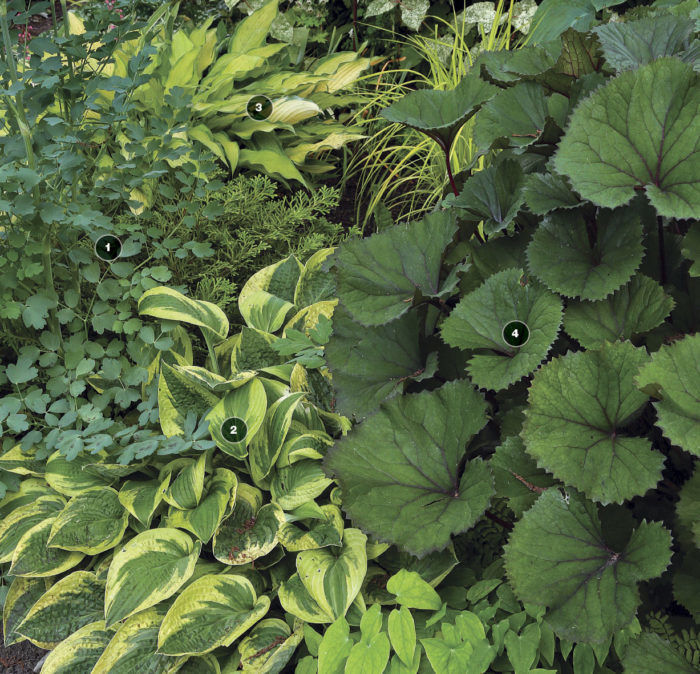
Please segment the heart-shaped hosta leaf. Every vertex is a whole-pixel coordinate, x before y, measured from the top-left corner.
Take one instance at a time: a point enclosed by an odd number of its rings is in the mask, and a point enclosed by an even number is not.
[[[626,340],[637,334],[641,334],[654,328],[661,324],[675,305],[673,299],[664,293],[663,288],[653,280],[641,274],[636,274],[630,282],[605,299],[597,302],[585,301],[570,301],[567,306],[564,318],[564,327],[567,333],[577,340],[584,347],[588,349],[596,348],[606,341]]]
[[[44,476],[49,485],[56,491],[66,496],[75,496],[93,487],[107,485],[111,483],[114,479],[106,479],[90,473],[85,470],[86,466],[95,463],[95,458],[86,452],[79,454],[70,461],[57,450],[49,458],[46,463],[46,471]]]
[[[297,551],[315,549],[330,546],[340,546],[344,527],[342,516],[337,506],[330,504],[319,507],[321,518],[303,519],[303,525],[296,524],[291,521],[284,522],[280,527],[278,535],[280,543],[289,551]]]
[[[628,203],[635,194],[635,189],[643,186],[650,201],[660,215],[681,218],[700,218],[700,89],[697,75],[692,67],[675,58],[665,57],[634,70],[623,72],[580,103],[573,113],[566,133],[554,158],[554,165],[557,171],[570,177],[573,186],[583,197],[601,206],[612,208]]]
[[[504,562],[508,578],[520,601],[547,607],[546,620],[560,638],[571,641],[601,643],[634,619],[639,600],[637,582],[660,576],[670,561],[671,534],[660,523],[643,521],[632,534],[623,550],[613,550],[606,543],[595,505],[573,491],[564,496],[555,488],[546,490],[515,525],[505,549]]]
[[[50,586],[50,580],[42,578],[31,578],[15,577],[12,581],[5,598],[3,610],[3,634],[5,648],[24,639],[16,630],[17,626],[21,623],[34,604],[41,598]]]
[[[39,647],[49,649],[54,647],[78,629],[101,618],[103,614],[103,604],[105,583],[97,579],[94,574],[86,571],[76,571],[56,582],[32,607],[20,625],[15,629]]]
[[[400,318],[385,325],[368,328],[354,321],[341,305],[335,311],[333,325],[333,334],[325,349],[326,358],[333,377],[333,383],[337,393],[337,410],[346,415],[365,416],[375,410],[381,402],[400,392],[404,381],[420,375],[424,367],[424,362],[419,345],[418,317],[415,311],[411,311]]]
[[[507,438],[495,451],[490,461],[494,473],[496,492],[497,496],[507,498],[509,507],[517,516],[521,516],[536,500],[539,494],[547,488],[555,484],[554,478],[543,470],[538,468],[535,462],[525,451],[524,445],[520,437],[512,436]]]
[[[422,90],[411,92],[392,105],[382,110],[380,114],[389,121],[412,127],[424,133],[438,142],[443,149],[450,148],[461,127],[479,108],[483,103],[491,98],[498,92],[497,88],[485,82],[478,77],[478,72],[474,71],[464,77],[455,88],[448,91]]]
[[[293,304],[267,292],[258,290],[247,294],[244,300],[239,299],[239,309],[243,318],[248,326],[271,334],[281,328],[287,315],[293,308]]]
[[[94,667],[108,644],[114,635],[113,630],[107,630],[102,619],[83,626],[65,639],[48,654],[41,671],[45,674],[89,674],[94,671]]]
[[[567,184],[564,178],[552,173],[534,173],[527,176],[524,183],[523,192],[527,207],[534,213],[538,215],[545,215],[556,209],[571,209],[580,205],[580,200]]]
[[[265,619],[258,623],[238,645],[243,671],[274,672],[281,672],[304,637],[304,632],[300,622],[293,633],[284,620],[276,619]]]
[[[49,547],[82,552],[86,554],[94,555],[116,546],[125,532],[128,522],[128,513],[120,503],[118,493],[109,487],[96,487],[72,498],[55,519],[48,542]]]
[[[301,581],[298,573],[294,573],[289,579],[281,584],[278,590],[278,598],[284,610],[298,618],[308,623],[331,623],[332,619],[326,612],[322,610],[318,604],[311,596]]]
[[[334,299],[336,295],[336,286],[334,277],[325,270],[325,265],[328,258],[334,252],[335,248],[325,248],[314,253],[307,261],[302,270],[294,292],[294,304],[300,308]]]
[[[683,339],[662,347],[652,355],[651,362],[642,367],[637,378],[637,385],[655,397],[662,398],[654,404],[658,417],[657,424],[671,442],[700,458],[700,334],[686,335]]]
[[[267,595],[257,597],[254,587],[248,579],[239,575],[221,575],[211,574],[198,579],[179,594],[163,620],[158,637],[158,651],[170,655],[181,655],[204,654],[219,646],[228,646],[267,612],[271,601]]]
[[[554,212],[546,216],[536,231],[527,249],[527,253],[530,271],[551,289],[563,295],[596,301],[604,298],[624,284],[628,282],[641,263],[643,253],[641,220],[630,212],[623,210],[600,212],[595,223],[586,223],[581,212]],[[595,242],[592,246],[590,236],[595,236]],[[589,234],[595,228],[596,234]]]
[[[166,521],[168,527],[180,528],[191,532],[203,543],[207,543],[212,537],[216,530],[235,500],[237,483],[236,475],[230,470],[223,468],[216,468],[203,497],[200,503],[193,509],[183,510],[171,506]]]
[[[365,325],[381,325],[401,316],[411,308],[411,301],[417,291],[424,296],[435,296],[439,294],[441,264],[444,251],[457,230],[454,213],[447,210],[427,214],[422,220],[405,225],[396,225],[366,239],[349,239],[340,246],[336,254],[338,297],[354,319]]]
[[[692,532],[694,544],[700,549],[700,469],[696,469],[693,475],[683,486],[680,493],[680,499],[677,505],[676,510],[678,521]]]
[[[65,507],[65,500],[59,495],[50,496],[46,495],[15,509],[0,521],[0,563],[6,563],[11,561],[14,552],[19,541],[25,533],[48,517],[55,515]]]
[[[290,466],[278,469],[274,474],[270,488],[273,501],[285,510],[291,510],[319,496],[332,482],[323,472],[319,461],[310,459],[296,462]]]
[[[683,240],[682,251],[683,256],[692,262],[689,272],[690,276],[695,277],[700,276],[700,227],[696,226],[691,228],[685,236]]]
[[[157,652],[158,632],[167,610],[167,606],[159,605],[142,611],[128,618],[118,629],[100,657],[93,671],[114,674],[133,674],[137,672],[151,672],[159,674],[174,672],[185,662],[186,656],[175,658]]]
[[[285,359],[270,346],[280,339],[272,334],[244,326],[239,334],[234,337],[233,348],[231,352],[231,369],[232,375],[251,370],[258,370],[283,363]]]
[[[152,517],[169,485],[171,475],[166,475],[163,480],[152,480],[146,481],[126,480],[119,492],[119,500],[123,507],[145,527],[149,526]]]
[[[200,500],[203,492],[207,454],[201,453],[197,460],[187,458],[176,460],[177,463],[181,461],[184,465],[173,482],[163,494],[163,499],[172,506],[181,509],[190,509],[196,507]]]
[[[458,197],[448,197],[445,203],[465,211],[467,219],[478,222],[483,221],[484,232],[488,235],[501,231],[512,223],[524,201],[523,186],[523,170],[515,159],[506,159],[498,164],[477,172],[467,179]]]
[[[637,638],[630,641],[622,658],[622,662],[625,672],[633,673],[638,672],[648,674],[666,674],[672,672],[676,674],[694,674],[698,670],[693,666],[665,639],[655,633],[644,631]]]
[[[536,459],[539,467],[544,468],[565,483],[574,486],[592,499],[606,504],[612,502],[618,503],[644,493],[659,481],[665,457],[651,447],[651,441],[642,437],[629,437],[623,430],[649,399],[635,387],[634,382],[639,366],[649,361],[646,350],[624,343],[604,344],[598,351],[572,352],[554,359],[535,373],[529,392],[529,405],[525,412],[526,418],[521,434],[528,453]]]
[[[78,552],[70,552],[53,548],[48,548],[47,544],[53,523],[56,518],[55,514],[47,517],[24,533],[15,548],[9,573],[14,576],[37,577],[43,577],[56,576],[77,565],[83,559],[84,555]]]
[[[694,22],[688,18],[667,14],[631,21],[606,23],[593,29],[602,47],[603,54],[607,63],[618,71],[637,68],[665,56],[679,56],[683,58],[682,54],[690,45],[694,30]]]
[[[36,448],[31,448],[25,451],[17,444],[0,456],[0,468],[9,472],[15,473],[19,475],[33,475],[39,477],[44,475],[46,467],[44,461],[40,461],[35,458]],[[16,410],[19,410],[19,405]]]
[[[338,442],[329,452],[325,461],[326,469],[336,477],[342,489],[344,509],[354,522],[377,539],[394,543],[419,556],[448,544],[451,534],[469,529],[485,510],[493,493],[493,482],[488,465],[480,459],[465,462],[465,445],[486,423],[485,401],[466,380],[449,383],[437,390],[409,395],[388,402],[376,413]]]
[[[263,268],[248,279],[239,295],[239,307],[243,316],[243,310],[241,306],[241,301],[245,305],[250,295],[260,291],[266,292],[294,305],[294,298],[296,287],[303,270],[303,265],[292,255],[272,265]]]
[[[212,547],[214,555],[220,562],[230,565],[240,565],[247,564],[269,553],[277,544],[277,534],[280,526],[284,519],[284,513],[277,504],[268,504],[261,507],[262,493],[257,489],[246,484],[239,483],[233,514],[224,521],[214,536]]]
[[[454,348],[484,350],[469,359],[467,372],[478,387],[498,390],[505,388],[532,372],[546,356],[558,333],[562,315],[561,299],[538,284],[524,283],[522,269],[509,269],[490,276],[487,281],[476,290],[463,297],[443,324],[441,333],[444,341]],[[503,332],[506,325],[515,320],[524,322],[529,327],[530,337],[522,347],[511,347],[504,341]]]
[[[106,623],[108,627],[138,611],[142,611],[173,595],[192,574],[201,549],[201,541],[194,542],[187,534],[172,528],[159,528],[142,532],[116,551],[108,572],[105,599],[105,611]]]

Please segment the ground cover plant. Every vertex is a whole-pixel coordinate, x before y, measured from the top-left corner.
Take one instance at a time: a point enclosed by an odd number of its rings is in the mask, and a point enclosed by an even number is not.
[[[10,48],[11,13],[0,12],[3,42],[1,242],[3,366],[0,376],[0,596],[6,645],[27,641],[47,650],[43,674],[163,672],[429,673],[500,672],[694,672],[700,665],[698,631],[698,472],[700,400],[698,317],[700,182],[697,10],[694,3],[663,0],[624,14],[549,0],[532,15],[534,39],[516,50],[480,50],[449,85],[404,92],[380,112],[387,121],[423,136],[443,165],[442,188],[421,218],[394,223],[385,211],[378,234],[348,237],[329,218],[339,194],[329,187],[283,195],[269,177],[224,162],[211,144],[188,137],[197,112],[177,89],[148,115],[134,95],[174,76],[168,49],[188,37],[182,59],[199,59],[210,21],[175,23],[175,8],[165,5],[144,23],[83,13],[27,44],[29,60]],[[96,257],[95,241],[106,233],[120,237],[121,255],[111,261]],[[122,74],[103,76],[99,67],[140,39]],[[466,127],[471,145],[469,166],[456,175],[453,148]],[[98,166],[102,144],[118,158],[114,167]],[[237,15],[230,25],[272,31],[265,21],[240,23]],[[103,143],[110,125],[130,140]],[[351,80],[365,55],[347,55]],[[249,13],[278,10],[274,1]],[[154,53],[163,67],[150,71]]]

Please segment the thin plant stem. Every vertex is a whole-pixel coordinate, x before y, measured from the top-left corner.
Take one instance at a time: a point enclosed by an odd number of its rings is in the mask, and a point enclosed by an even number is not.
[[[657,218],[658,251],[659,257],[659,265],[660,281],[662,286],[667,283],[667,271],[665,251],[665,246],[663,222],[662,216],[658,215]]]

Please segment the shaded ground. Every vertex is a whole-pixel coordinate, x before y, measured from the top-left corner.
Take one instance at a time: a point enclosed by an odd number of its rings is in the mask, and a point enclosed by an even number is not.
[[[36,663],[42,658],[46,651],[38,648],[28,641],[26,641],[6,647],[3,646],[2,632],[0,627],[0,671],[3,674],[31,674]]]

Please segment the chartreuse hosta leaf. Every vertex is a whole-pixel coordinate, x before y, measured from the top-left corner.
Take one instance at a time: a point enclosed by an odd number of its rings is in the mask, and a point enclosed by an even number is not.
[[[380,114],[388,121],[405,125],[417,129],[435,140],[444,149],[449,149],[463,124],[474,115],[481,105],[499,92],[497,88],[485,82],[478,77],[478,72],[474,71],[464,77],[456,87],[447,91],[421,90],[412,92],[390,106],[382,110]]]
[[[321,548],[329,546],[340,546],[344,527],[343,519],[338,507],[331,504],[320,506],[320,513],[315,515],[311,518],[300,517],[304,525],[293,523],[299,520],[296,519],[282,523],[279,529],[278,536],[280,543],[289,551],[293,552]]]
[[[670,561],[671,534],[659,523],[642,521],[621,550],[612,550],[606,542],[595,505],[572,490],[563,496],[555,487],[544,492],[514,527],[505,550],[505,567],[510,583],[521,601],[547,607],[546,620],[561,639],[599,643],[632,622],[639,602],[637,582],[660,576]]]
[[[422,578],[417,572],[401,569],[398,573],[394,575],[388,580],[386,590],[396,596],[396,602],[405,607],[426,610],[439,610],[442,604],[440,597],[431,585]]]
[[[116,551],[108,572],[105,596],[105,618],[108,627],[125,618],[150,607],[173,595],[192,574],[201,549],[201,541],[193,542],[189,535],[172,528],[161,528],[144,531]]]
[[[144,526],[148,527],[152,517],[170,483],[170,474],[167,474],[163,480],[152,480],[144,481],[128,480],[124,483],[119,492],[119,500],[123,507]]]
[[[333,334],[325,349],[327,361],[333,376],[334,387],[337,393],[337,410],[347,415],[365,416],[375,410],[382,401],[395,395],[401,391],[403,382],[420,374],[425,364],[419,345],[418,316],[414,310],[385,325],[368,328],[354,321],[341,305],[334,311]]]
[[[148,290],[140,297],[138,304],[139,313],[161,319],[170,320],[196,325],[203,329],[204,334],[211,337],[216,341],[223,341],[227,337],[229,329],[229,322],[223,311],[215,304],[201,300],[192,299],[173,289],[165,286],[159,286]]]
[[[414,653],[416,645],[416,632],[414,619],[410,611],[405,605],[397,609],[393,609],[389,615],[387,627],[391,645],[399,658],[406,666],[410,668],[413,662]]]
[[[396,225],[367,239],[351,239],[342,244],[337,251],[335,260],[338,297],[354,319],[365,325],[381,325],[401,316],[411,308],[411,301],[416,293],[427,296],[435,296],[439,294],[441,262],[444,252],[457,230],[454,213],[448,209],[428,214],[421,220],[405,225]]]
[[[162,604],[139,612],[131,616],[119,627],[95,665],[92,674],[133,674],[137,672],[147,672],[155,674],[174,674],[185,661],[187,656],[174,657],[163,654],[157,651],[159,630],[168,609]]]
[[[203,543],[207,543],[211,539],[219,525],[233,505],[236,496],[237,480],[236,475],[230,470],[223,468],[216,468],[212,477],[199,504],[193,509],[182,509],[171,507],[166,518],[166,524],[170,527],[180,528],[191,532]]]
[[[539,467],[544,468],[566,484],[574,486],[593,500],[606,504],[612,502],[618,503],[644,493],[658,482],[664,462],[663,454],[652,449],[650,440],[644,437],[630,437],[624,429],[647,402],[648,397],[634,386],[634,379],[640,366],[648,361],[647,351],[625,342],[604,345],[597,351],[570,352],[551,361],[535,373],[529,392],[529,405],[525,412],[526,418],[521,434],[528,453],[536,459]]]
[[[664,345],[652,355],[651,361],[642,367],[636,380],[638,386],[660,400],[654,403],[658,417],[657,424],[671,442],[700,458],[700,334],[686,336],[682,339],[669,345]]]
[[[449,345],[456,348],[480,350],[468,360],[467,372],[478,387],[499,390],[507,387],[533,371],[546,356],[558,333],[562,315],[561,299],[537,283],[526,282],[521,269],[509,269],[492,275],[476,290],[463,297],[443,323],[441,332],[443,340]],[[528,341],[520,347],[512,347],[504,341],[503,331],[507,324],[515,320],[524,322],[528,327],[530,334]]]
[[[673,672],[679,674],[692,674],[698,670],[692,665],[665,639],[655,633],[644,631],[637,638],[630,641],[622,658],[622,662],[625,672],[643,672],[651,674],[663,674],[667,672]]]
[[[18,507],[0,521],[0,563],[10,562],[16,547],[19,541],[25,533],[48,517],[55,515],[62,510],[66,502],[60,495],[50,496],[41,496],[34,501]]]
[[[267,410],[267,400],[263,384],[258,378],[253,378],[242,386],[228,392],[212,409],[206,417],[209,422],[210,434],[222,451],[231,456],[241,459],[247,455],[247,447],[258,432],[264,421]],[[233,417],[241,419],[246,423],[247,432],[245,437],[237,442],[233,442],[222,434],[222,424]]]
[[[31,577],[45,577],[56,576],[77,565],[83,559],[84,555],[78,552],[71,552],[47,547],[52,526],[57,515],[49,515],[22,535],[13,553],[9,575]]]
[[[344,615],[359,593],[367,568],[366,545],[367,537],[359,529],[345,528],[343,535],[343,545],[340,551],[332,551],[327,548],[303,551],[297,554],[296,559],[297,572],[289,580],[282,584],[279,590],[279,599],[284,609],[306,622],[319,623],[329,623]]]
[[[664,57],[631,71],[625,71],[595,91],[576,108],[554,159],[554,169],[570,178],[573,186],[583,197],[601,206],[613,208],[630,202],[637,188],[643,187],[651,203],[660,215],[681,218],[700,218],[700,127],[698,73],[689,65],[676,58]]]
[[[304,634],[301,623],[296,624],[293,632],[284,620],[276,619],[265,619],[258,623],[238,645],[243,672],[264,672],[269,673],[282,671],[303,638]]]
[[[480,459],[464,462],[466,444],[486,424],[486,406],[482,396],[466,381],[451,382],[436,390],[409,395],[387,402],[379,410],[330,449],[325,461],[326,470],[336,478],[342,489],[344,509],[355,522],[378,540],[392,542],[419,556],[448,544],[451,534],[469,529],[483,513],[493,493],[493,480],[488,465]]]
[[[48,459],[46,463],[46,471],[44,476],[48,484],[56,491],[66,496],[75,496],[91,488],[110,484],[114,480],[104,478],[86,471],[85,467],[95,462],[95,457],[85,453],[78,454],[75,458],[69,461],[57,450]]]
[[[617,211],[606,211],[600,212],[595,223],[587,223],[580,212],[555,212],[545,216],[532,238],[527,250],[530,272],[551,289],[563,295],[596,301],[603,299],[629,281],[639,266],[643,257],[642,224],[638,217],[625,209]],[[594,226],[596,231],[594,244],[589,237],[589,232]]]
[[[54,520],[48,542],[49,547],[76,551],[91,555],[96,555],[115,546],[122,539],[128,523],[128,513],[121,505],[118,494],[114,489],[107,487],[97,487],[73,497]]]
[[[222,563],[232,565],[240,565],[247,564],[267,554],[277,545],[279,528],[284,519],[283,511],[277,504],[267,504],[261,507],[263,494],[257,488],[239,482],[232,516],[224,521],[214,535],[212,546],[213,555]]]
[[[163,494],[163,499],[172,506],[181,509],[190,509],[196,507],[202,496],[204,485],[206,461],[206,454],[202,452],[197,459],[186,459],[175,460],[185,465],[179,471],[178,475]]]
[[[54,648],[48,655],[41,670],[44,674],[90,674],[108,644],[114,635],[113,630],[106,630],[103,619],[85,625],[71,634]]]
[[[24,639],[24,637],[16,631],[17,626],[21,623],[34,604],[39,600],[50,587],[50,580],[43,578],[32,578],[14,577],[11,583],[5,599],[3,610],[3,628],[4,646],[8,646]]]
[[[254,587],[248,579],[240,575],[224,575],[210,574],[197,580],[180,593],[168,611],[160,627],[158,638],[158,652],[170,655],[181,655],[204,654],[219,646],[228,646],[267,613],[271,602],[267,595],[257,596]]]
[[[576,339],[585,348],[594,349],[606,341],[626,340],[635,335],[649,331],[662,323],[673,308],[674,302],[672,298],[663,292],[663,288],[653,280],[641,274],[635,274],[629,283],[602,301],[572,301],[568,303],[564,318],[564,327],[567,333]]]
[[[103,606],[105,582],[97,579],[94,574],[86,571],[75,571],[56,582],[32,607],[21,623],[16,627],[16,631],[26,637],[34,644],[46,649],[51,649],[78,629],[101,618],[103,613]]]

